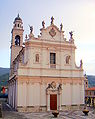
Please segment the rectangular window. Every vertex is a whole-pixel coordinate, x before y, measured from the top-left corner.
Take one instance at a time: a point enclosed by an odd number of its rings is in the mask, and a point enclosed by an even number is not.
[[[50,53],[50,68],[56,68],[56,53]]]
[[[50,64],[56,64],[56,53],[50,53]]]

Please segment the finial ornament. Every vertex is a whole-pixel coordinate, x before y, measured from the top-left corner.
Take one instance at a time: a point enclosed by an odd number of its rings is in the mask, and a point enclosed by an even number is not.
[[[61,22],[60,26],[60,30],[61,32],[63,28],[63,24]]]
[[[42,27],[45,28],[45,23],[46,22],[42,21]]]
[[[52,25],[54,21],[54,17],[52,15],[51,20],[51,25]]]
[[[30,26],[29,24],[30,29],[30,33],[34,32],[33,31],[33,26]]]
[[[19,18],[19,12],[17,17]]]

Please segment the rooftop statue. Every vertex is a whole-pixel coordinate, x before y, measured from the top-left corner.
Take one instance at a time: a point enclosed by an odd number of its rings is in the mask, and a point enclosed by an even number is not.
[[[84,61],[80,60],[80,68],[84,67],[83,66],[83,62]]]
[[[63,24],[61,22],[60,26],[60,30],[61,32],[63,28]]]
[[[43,28],[45,28],[45,22],[43,20],[42,23]]]
[[[52,25],[54,21],[54,17],[52,15],[51,20],[51,25]]]
[[[34,32],[33,31],[33,26],[30,26],[29,24],[30,29],[30,33]]]
[[[71,40],[73,37],[73,31],[69,32],[70,36]]]

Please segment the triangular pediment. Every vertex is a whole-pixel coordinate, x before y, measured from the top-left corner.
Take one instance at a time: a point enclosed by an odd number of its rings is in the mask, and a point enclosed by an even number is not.
[[[65,40],[64,35],[63,33],[65,32],[61,30],[55,25],[53,24],[51,25],[46,28],[44,28],[40,29],[41,32],[39,37],[40,39],[49,40],[54,40],[58,41],[61,40]]]

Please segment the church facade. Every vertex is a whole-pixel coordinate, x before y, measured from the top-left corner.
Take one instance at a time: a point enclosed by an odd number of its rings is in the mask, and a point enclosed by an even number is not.
[[[9,84],[8,89],[8,100],[10,105],[14,108],[19,111],[32,111],[30,112],[44,111],[59,110],[70,109],[75,106],[79,107],[80,106],[84,104],[84,80],[85,78],[83,74],[83,64],[81,59],[80,63],[80,67],[76,66],[75,59],[75,51],[76,47],[74,43],[73,34],[73,32],[69,32],[70,34],[70,38],[68,41],[64,36],[63,25],[61,24],[59,29],[54,23],[54,19],[52,16],[50,26],[46,27],[45,28],[45,23],[43,20],[42,24],[42,28],[40,29],[41,33],[38,37],[35,37],[33,33],[33,28],[34,27],[30,26],[30,31],[29,35],[25,37],[25,42],[23,42],[23,31],[24,33],[22,20],[18,15],[15,19],[12,31],[11,50],[10,76],[8,83]]]

